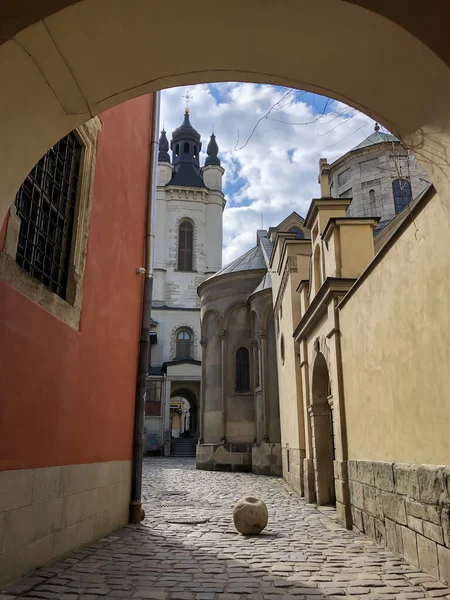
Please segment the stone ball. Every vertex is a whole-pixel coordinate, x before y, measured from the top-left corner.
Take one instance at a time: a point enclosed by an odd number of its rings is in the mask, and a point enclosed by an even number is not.
[[[239,533],[246,535],[253,535],[258,534],[267,526],[268,520],[268,511],[265,503],[255,497],[247,496],[237,502],[233,511],[233,518],[234,524]]]

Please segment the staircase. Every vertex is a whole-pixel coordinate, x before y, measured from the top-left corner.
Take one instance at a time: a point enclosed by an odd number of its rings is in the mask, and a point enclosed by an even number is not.
[[[180,458],[195,458],[196,452],[197,439],[193,438],[171,438],[171,452],[170,456]]]

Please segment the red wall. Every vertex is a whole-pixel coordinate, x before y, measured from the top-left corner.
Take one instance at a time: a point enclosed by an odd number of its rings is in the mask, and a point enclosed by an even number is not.
[[[132,451],[133,420],[143,275],[136,275],[135,268],[143,264],[151,97],[145,96],[123,104],[100,115],[103,125],[99,137],[80,330],[76,331],[9,286],[0,282],[0,469],[20,469],[69,464],[130,459]]]

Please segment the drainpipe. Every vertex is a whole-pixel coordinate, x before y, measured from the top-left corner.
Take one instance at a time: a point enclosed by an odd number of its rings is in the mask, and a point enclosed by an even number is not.
[[[152,93],[151,101],[152,111],[151,127],[149,139],[149,159],[147,189],[147,200],[145,242],[145,274],[142,307],[141,327],[136,388],[133,443],[133,455],[130,512],[130,523],[139,523],[145,515],[142,509],[142,463],[144,448],[144,419],[146,392],[150,350],[150,329],[153,283],[153,228],[155,204],[158,137],[158,133],[160,102],[160,91]],[[138,268],[138,273],[143,272]]]

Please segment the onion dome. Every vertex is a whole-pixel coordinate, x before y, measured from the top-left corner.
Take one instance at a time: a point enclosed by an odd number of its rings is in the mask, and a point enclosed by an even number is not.
[[[216,166],[220,166],[221,162],[218,156],[219,148],[216,141],[216,137],[214,133],[212,133],[208,144],[207,151],[207,157],[205,162],[205,166],[215,165]]]
[[[161,132],[159,140],[159,144],[158,161],[163,162],[170,162],[170,157],[168,153],[169,147],[169,143],[164,128]]]

